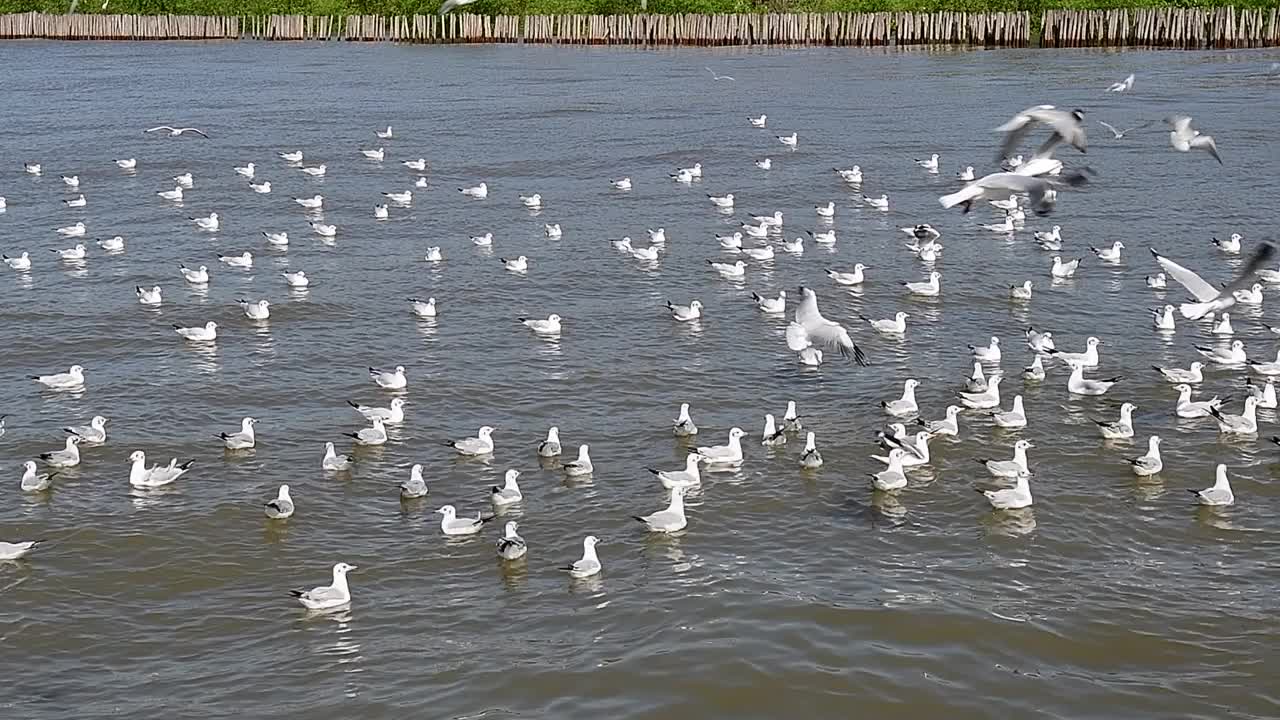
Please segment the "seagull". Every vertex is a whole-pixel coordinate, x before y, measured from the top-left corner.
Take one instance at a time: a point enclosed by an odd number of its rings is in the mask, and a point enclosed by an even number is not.
[[[914,160],[915,164],[923,168],[932,174],[937,174],[939,167],[939,155],[935,153],[928,159],[923,160],[917,159]]]
[[[10,257],[6,255],[0,256],[9,267],[16,270],[23,271],[30,270],[31,264],[28,252],[24,251],[18,257]]]
[[[1137,406],[1125,401],[1120,408],[1119,418],[1116,422],[1095,420],[1104,439],[1128,439],[1134,437],[1134,430],[1132,420],[1132,414]]]
[[[492,232],[488,232],[483,235],[470,237],[471,242],[478,247],[492,247],[493,236]]]
[[[1234,295],[1238,304],[1245,305],[1260,305],[1264,298],[1261,284],[1255,283],[1253,287],[1235,290]]]
[[[483,517],[478,512],[475,518],[457,518],[455,507],[451,505],[446,505],[435,511],[442,516],[440,525],[442,533],[447,536],[467,536],[479,533],[485,523],[493,519],[493,516]]]
[[[80,183],[79,179],[77,175],[69,176],[60,176],[65,185],[73,189],[78,188]]]
[[[528,260],[526,256],[521,255],[513,259],[500,258],[500,261],[504,263],[505,268],[510,272],[517,273],[525,273],[528,269]]]
[[[1076,187],[1087,184],[1091,169],[1086,168],[1056,177],[1040,177],[1008,172],[990,174],[969,183],[959,191],[938,197],[940,203],[945,209],[960,205],[966,214],[970,211],[974,202],[981,199],[994,200],[1007,200],[1018,194],[1026,194],[1032,207],[1038,215],[1046,215],[1051,213],[1056,203],[1056,189],[1063,187]]]
[[[327,169],[327,164],[320,164],[320,165],[308,167],[302,167],[301,170],[303,173],[313,177],[322,177],[326,175]]]
[[[417,298],[409,298],[412,311],[416,316],[424,318],[432,318],[437,316],[436,299],[430,296],[425,302]]]
[[[129,457],[131,467],[129,481],[132,486],[142,488],[153,488],[171,484],[187,472],[194,464],[195,460],[189,460],[179,465],[177,459],[173,458],[167,466],[154,465],[150,468],[146,468],[146,459],[144,451],[134,451]]]
[[[295,507],[290,495],[288,484],[281,484],[278,490],[277,498],[265,504],[265,516],[271,519],[286,519],[293,515]]]
[[[447,446],[454,448],[459,454],[469,456],[490,455],[494,449],[494,443],[491,436],[495,429],[489,426],[483,426],[478,429],[477,437],[445,442]]]
[[[767,121],[767,114],[762,114],[758,117],[749,117],[748,119],[751,127],[758,128],[765,128]]]
[[[419,176],[415,181],[414,185],[418,188],[424,188],[428,187],[428,179],[424,176]]]
[[[525,207],[530,208],[537,209],[541,207],[542,201],[541,194],[536,193],[528,196],[520,195],[519,198]]]
[[[994,509],[1001,510],[1015,510],[1032,506],[1033,500],[1029,488],[1028,475],[1020,474],[1015,477],[1015,487],[997,490],[981,490]]]
[[[746,264],[740,260],[733,263],[725,263],[707,260],[708,264],[725,278],[730,279],[739,279],[745,277]]]
[[[1234,504],[1234,495],[1229,482],[1225,464],[1218,464],[1215,469],[1215,482],[1212,487],[1201,490],[1187,490],[1195,496],[1197,504],[1209,506],[1228,506]]]
[[[1249,366],[1253,371],[1265,376],[1275,376],[1280,375],[1280,352],[1277,352],[1277,361],[1271,362],[1256,361],[1251,359],[1246,361]]]
[[[901,462],[904,467],[913,467],[928,464],[930,460],[928,441],[931,435],[925,431],[916,432],[914,440],[891,440],[897,445],[896,449],[905,451]],[[890,457],[872,455],[872,458],[889,465],[893,462]],[[902,426],[898,425],[894,429],[902,429]]]
[[[717,196],[709,194],[707,196],[713,205],[719,208],[730,209],[734,206],[734,193],[728,193],[722,196]]]
[[[105,425],[109,420],[103,416],[99,415],[92,418],[88,426],[79,426],[63,427],[64,432],[77,437],[84,442],[96,444],[106,443],[107,436]]]
[[[944,419],[929,421],[917,418],[915,423],[921,426],[932,436],[949,436],[954,437],[958,436],[958,415],[960,411],[959,406],[951,405],[946,408]],[[1020,407],[1019,395],[1015,400],[1015,408]]]
[[[260,183],[249,182],[249,186],[256,194],[269,194],[271,191],[271,184],[268,180]]]
[[[579,560],[560,569],[567,571],[571,578],[584,579],[600,573],[602,568],[595,549],[599,541],[595,536],[588,535],[583,541],[583,557]],[[457,0],[446,0],[451,3]]]
[[[864,195],[862,197],[865,203],[874,208],[883,211],[888,211],[889,207],[889,200],[887,194],[882,194],[879,198],[875,198]]]
[[[254,163],[250,162],[243,166],[237,166],[233,169],[236,173],[249,179],[253,179],[255,174],[256,169]]]
[[[1211,330],[1211,334],[1219,336],[1230,336],[1234,335],[1234,330],[1231,324],[1230,313],[1223,312],[1219,318],[1219,320],[1215,321]]]
[[[786,307],[786,291],[780,290],[777,298],[771,298],[763,296],[753,292],[751,297],[761,311],[770,314],[778,314],[785,313]]]
[[[544,233],[547,238],[552,239],[560,239],[563,234],[560,224],[556,223],[557,224],[544,224]]]
[[[69,389],[82,387],[85,380],[82,365],[72,365],[66,373],[60,373],[38,376],[33,375],[28,378],[53,389]]]
[[[1166,305],[1161,309],[1153,309],[1154,325],[1157,331],[1164,332],[1174,332],[1176,328],[1175,326],[1174,309],[1173,305]]]
[[[172,326],[177,334],[186,340],[194,342],[212,342],[216,340],[217,335],[216,331],[217,327],[217,323],[213,321],[209,321],[203,326],[198,326],[186,327],[175,324]]]
[[[190,217],[189,220],[195,224],[199,229],[209,231],[215,231],[219,229],[220,223],[218,213],[214,212],[206,217]]]
[[[685,322],[697,319],[701,317],[702,303],[698,300],[693,300],[687,305],[678,305],[668,301],[666,305],[674,319],[681,322]]]
[[[405,368],[402,366],[396,366],[393,371],[389,372],[380,370],[373,367],[368,367],[368,372],[371,379],[381,388],[389,390],[397,390],[404,389],[407,385],[407,379],[405,375]]]
[[[795,255],[802,255],[804,251],[803,238],[798,237],[793,241],[789,241],[783,240],[783,251]]]
[[[987,389],[980,392],[960,392],[959,397],[963,406],[973,409],[991,409],[1000,407],[999,385],[1002,380],[1002,376],[996,375],[989,379]]]
[[[873,320],[861,315],[858,316],[867,323],[876,331],[882,334],[891,335],[900,335],[905,333],[906,327],[906,320],[909,316],[908,313],[899,311],[895,315],[893,319],[887,319]]]
[[[797,133],[793,132],[792,134],[784,136],[782,135],[776,136],[778,141],[782,144],[792,149],[796,149],[798,142],[798,138]]]
[[[795,321],[793,325],[799,326],[814,345],[828,348],[838,348],[840,353],[847,358],[851,356],[861,365],[867,365],[867,360],[862,351],[852,340],[847,330],[841,325],[822,316],[818,308],[816,293],[809,288],[800,285],[801,301],[795,313]],[[790,342],[791,329],[787,328]]]
[[[1238,233],[1234,233],[1226,240],[1220,240],[1214,236],[1211,240],[1212,244],[1224,253],[1235,255],[1241,252],[1243,236]]]
[[[965,382],[965,392],[974,393],[980,393],[985,391],[989,385],[985,375],[981,361],[975,359],[971,376]]]
[[[62,201],[68,208],[75,208],[87,206],[87,201],[84,195],[80,194],[76,198]]]
[[[1105,394],[1113,385],[1122,378],[1116,377],[1104,380],[1087,380],[1083,378],[1084,366],[1076,361],[1068,364],[1073,369],[1067,384],[1069,393],[1085,396],[1096,396]]]
[[[970,165],[971,166],[966,166],[964,170],[957,172],[957,179],[964,182],[970,182],[974,180],[976,176],[975,177],[974,167]]]
[[[423,158],[419,158],[414,160],[403,161],[401,164],[411,170],[422,172],[427,169],[427,161]]]
[[[976,461],[984,465],[993,477],[1003,478],[1025,476],[1030,474],[1026,450],[1035,447],[1029,440],[1021,439],[1014,444],[1014,455],[1012,459],[1006,461],[1000,460],[980,459]]]
[[[1162,271],[1153,276],[1147,276],[1145,280],[1148,288],[1159,290],[1167,289],[1166,275]]]
[[[625,177],[620,179],[611,181],[612,187],[619,190],[628,190],[632,189],[632,182],[630,177]]]
[[[929,274],[929,280],[922,282],[904,282],[902,283],[911,295],[927,297],[932,297],[940,294],[940,283],[941,273],[934,271]]]
[[[359,446],[380,446],[386,443],[388,436],[385,430],[385,424],[381,417],[375,417],[370,420],[372,426],[368,428],[363,428],[355,433],[342,433],[353,438]]]
[[[775,423],[775,417],[771,414],[766,414],[764,428],[762,432],[762,440],[761,445],[767,447],[775,447],[783,445],[787,443],[787,437],[784,430],[777,427]]]
[[[287,285],[292,288],[305,288],[309,286],[310,280],[306,275],[305,271],[298,271],[296,272],[286,272],[281,274],[285,280]]]
[[[1038,354],[1033,359],[1032,364],[1024,368],[1023,373],[1024,380],[1037,381],[1045,379],[1045,373],[1042,361],[1042,356]]]
[[[687,454],[685,467],[684,471],[661,471],[650,468],[645,469],[656,476],[666,489],[683,489],[700,485],[701,481],[701,476],[698,464],[705,458],[696,452]]]
[[[1246,378],[1246,387],[1252,397],[1257,399],[1259,409],[1276,409],[1280,402],[1278,402],[1273,377],[1267,377],[1264,385],[1260,391],[1251,378]]]
[[[10,542],[0,542],[0,561],[12,561],[20,559],[26,555],[43,541],[35,540],[36,541]]]
[[[430,262],[441,262],[443,258],[442,252],[439,246],[429,246],[423,260]]]
[[[1083,125],[1084,113],[1079,110],[1067,111],[1059,110],[1050,105],[1041,105],[1028,108],[1018,113],[1006,123],[996,128],[995,131],[1006,133],[997,157],[997,161],[1012,155],[1024,138],[1039,124],[1044,124],[1052,130],[1051,136],[1037,151],[1037,155],[1047,154],[1059,143],[1066,142],[1084,154],[1087,150],[1086,132]]]
[[[1055,225],[1048,231],[1036,231],[1033,236],[1044,249],[1061,250],[1061,226]]]
[[[401,424],[404,420],[404,408],[405,400],[401,398],[392,398],[389,404],[389,408],[378,407],[359,404],[352,401],[347,401],[350,406],[367,420],[371,421],[375,418],[381,418],[385,424]]]
[[[803,469],[810,470],[815,470],[823,466],[823,459],[820,453],[816,447],[816,437],[814,432],[808,432],[806,436],[806,442],[800,458],[799,463]]]
[[[859,285],[863,283],[865,279],[864,272],[867,268],[864,264],[856,263],[852,272],[840,272],[829,268],[824,270],[827,276],[840,285],[847,286]]]
[[[422,474],[423,468],[421,464],[414,464],[411,468],[410,479],[400,484],[400,498],[408,500],[417,499],[425,496],[430,493]]]
[[[721,81],[723,80],[732,81],[736,80],[730,76],[717,74],[713,69],[707,67],[706,70],[712,74],[713,81]]]
[[[676,532],[685,528],[687,523],[683,505],[683,498],[684,490],[680,488],[671,488],[669,506],[664,509],[645,516],[631,516],[636,520],[645,525],[650,532],[667,533]]]
[[[1205,401],[1191,401],[1192,389],[1188,384],[1180,384],[1173,388],[1179,392],[1179,398],[1176,404],[1176,415],[1181,418],[1192,419],[1207,417],[1210,415],[1210,411],[1221,406],[1223,401],[1216,396]]]
[[[575,477],[593,474],[594,467],[589,455],[589,446],[583,443],[579,448],[578,454],[575,460],[565,463],[562,466],[568,476]]]
[[[78,222],[73,225],[56,229],[57,234],[66,237],[74,237],[83,236],[86,231],[86,225],[82,222]]]
[[[836,234],[834,229],[821,232],[806,231],[814,240],[816,243],[826,245],[834,245],[837,240]]]
[[[23,492],[43,492],[48,490],[52,484],[52,479],[58,475],[57,472],[40,474],[37,473],[37,464],[33,461],[26,461],[23,465],[24,469],[24,473],[22,477],[20,487]]]
[[[992,336],[987,346],[978,347],[973,345],[968,345],[974,358],[979,361],[998,364],[1001,360],[1002,354],[999,346],[1000,342],[998,337]]]
[[[1169,136],[1171,146],[1177,151],[1186,153],[1194,149],[1207,151],[1220,165],[1224,163],[1218,152],[1214,138],[1191,128],[1192,119],[1187,116],[1173,116],[1166,119],[1166,123],[1172,127]]]
[[[1252,435],[1257,433],[1258,427],[1256,414],[1257,404],[1257,399],[1251,396],[1244,399],[1244,409],[1241,415],[1224,414],[1216,407],[1210,407],[1209,412],[1218,422],[1220,432],[1224,434],[1239,435]]]
[[[322,460],[322,469],[329,471],[341,471],[349,469],[354,462],[354,458],[348,455],[340,455],[336,454],[333,442],[325,442],[325,454]]]
[[[389,217],[388,206],[384,204],[374,205],[374,217],[378,220],[384,220]]]
[[[900,399],[892,401],[881,401],[880,405],[888,414],[897,417],[909,417],[917,414],[919,410],[914,393],[915,389],[920,384],[914,379],[907,379],[904,383],[903,393]]]
[[[704,462],[709,465],[727,465],[732,466],[741,465],[743,461],[743,455],[740,440],[746,435],[740,428],[734,427],[729,431],[727,445],[699,447],[695,451],[702,457]]]
[[[829,219],[834,217],[835,211],[835,206],[834,202],[829,201],[826,206],[816,206],[815,209],[818,216],[822,218]]]
[[[390,139],[393,137],[393,133],[392,126],[388,125],[385,130],[375,130],[375,136],[381,139]]]
[[[481,199],[487,197],[488,191],[487,184],[482,181],[479,185],[458,189],[465,196]]]
[[[550,458],[559,456],[562,450],[557,427],[553,426],[549,429],[545,440],[540,443],[537,450],[538,457]]]
[[[1153,435],[1149,439],[1147,453],[1139,458],[1126,459],[1130,464],[1135,475],[1142,477],[1148,477],[1159,473],[1163,468],[1162,460],[1159,449],[1161,441],[1161,437]]]
[[[1053,264],[1051,268],[1051,276],[1056,279],[1066,279],[1074,276],[1080,262],[1080,257],[1064,263],[1060,256],[1053,256]]]
[[[1089,368],[1096,367],[1099,363],[1099,357],[1098,348],[1100,341],[1097,337],[1091,336],[1086,341],[1086,348],[1084,352],[1076,353],[1060,351],[1055,349],[1047,350],[1048,354],[1068,364],[1074,363]]]
[[[524,540],[517,533],[518,522],[509,520],[504,527],[504,534],[497,544],[497,553],[502,559],[510,562],[523,558],[527,552],[527,546]]]
[[[521,502],[523,496],[517,482],[520,472],[514,469],[508,469],[505,474],[504,485],[491,487],[490,497],[492,504],[498,507],[503,507]]]
[[[171,126],[163,125],[144,130],[144,133],[150,133],[166,131],[168,137],[177,137],[189,132],[199,135],[207,140],[209,137],[205,132],[193,127],[188,127],[176,128]]]
[[[840,176],[842,180],[851,185],[860,185],[863,180],[863,174],[859,165],[855,165],[849,169],[843,170],[837,168],[833,170]]]
[[[78,446],[81,441],[80,437],[74,435],[66,438],[64,450],[42,453],[38,456],[45,464],[51,467],[73,467],[79,464],[81,459]]]
[[[183,200],[184,194],[183,187],[180,185],[171,190],[159,191],[155,194],[165,200],[175,201],[179,202]]]
[[[678,416],[673,422],[673,434],[678,437],[690,437],[698,434],[698,429],[692,420],[690,414],[690,405],[687,403],[681,403]]]
[[[83,260],[86,256],[86,247],[82,243],[70,248],[52,251],[60,255],[61,259],[66,260]]]
[[[1229,348],[1196,346],[1196,350],[1212,362],[1223,365],[1245,365],[1248,359],[1244,347],[1243,340],[1234,340]]]
[[[42,168],[41,164],[24,163],[24,171],[31,175],[40,176],[42,173]]]
[[[742,248],[741,253],[755,260],[764,261],[771,260],[776,256],[772,246],[767,245],[761,248]]]
[[[1121,250],[1125,247],[1122,241],[1117,240],[1112,244],[1111,248],[1104,248],[1100,249],[1090,245],[1090,250],[1102,261],[1110,263],[1118,263],[1121,259]]]
[[[552,313],[545,320],[539,319],[531,319],[519,318],[520,322],[537,334],[559,334],[561,331],[561,317],[557,314]]]
[[[872,479],[872,485],[877,491],[892,492],[907,486],[907,480],[904,469],[903,462],[906,452],[900,448],[894,448],[888,452],[888,467],[883,471],[868,474]]]
[[[289,151],[287,152],[283,152],[277,153],[278,157],[290,163],[301,163],[303,159],[303,155],[302,151]]]
[[[384,148],[379,148],[371,150],[361,149],[360,152],[365,158],[379,162],[383,161],[385,156]]]
[[[292,596],[298,598],[299,602],[309,610],[318,611],[324,611],[345,608],[350,604],[351,598],[346,575],[357,567],[341,562],[333,566],[333,580],[331,585],[318,587],[305,591],[296,590],[290,591]]]
[[[1010,412],[998,412],[992,413],[993,421],[1000,427],[1008,429],[1014,429],[1026,427],[1027,421],[1023,405],[1023,399],[1021,395],[1015,395]]]
[[[1179,384],[1200,383],[1204,380],[1203,373],[1204,362],[1196,361],[1191,363],[1189,369],[1173,368],[1168,368],[1157,366],[1152,366],[1155,370],[1161,374],[1165,380],[1176,385]]]
[[[1125,137],[1125,135],[1135,130],[1143,128],[1151,123],[1143,123],[1134,127],[1123,130],[1120,130],[1108,123],[1099,121],[1099,124],[1106,128],[1114,135],[1114,139],[1121,139]]]
[[[248,268],[253,266],[253,257],[250,251],[246,251],[240,255],[234,256],[218,255],[219,261],[229,266],[234,267]]]
[[[304,198],[294,197],[293,199],[295,203],[304,208],[309,209],[319,209],[323,207],[324,198],[321,194],[316,194],[310,198]]]
[[[1021,285],[1010,285],[1010,298],[1016,300],[1031,300],[1033,293],[1033,286],[1032,281],[1028,280]]]
[[[1113,84],[1108,87],[1108,92],[1125,92],[1131,90],[1133,86],[1135,78],[1134,74],[1130,74],[1123,80]]]

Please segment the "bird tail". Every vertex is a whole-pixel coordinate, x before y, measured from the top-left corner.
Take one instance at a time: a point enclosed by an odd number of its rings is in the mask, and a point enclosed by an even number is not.
[[[354,433],[341,433],[345,436],[348,436],[353,438],[358,439],[358,435]]]
[[[456,448],[456,442],[452,440],[448,440],[443,442],[444,446],[452,447]]]
[[[289,592],[292,597],[298,598],[302,597],[306,594],[305,591],[297,590],[290,590]]]
[[[1209,412],[1212,416],[1220,421],[1224,419],[1223,415],[1217,407],[1213,406],[1209,406]]]
[[[940,196],[939,201],[943,207],[948,209],[965,202],[971,202],[981,194],[981,189],[975,186],[968,186],[951,194]]]
[[[348,400],[348,405],[352,407],[358,409],[360,405],[353,401]]]
[[[1115,376],[1115,377],[1104,379],[1103,382],[1114,383],[1118,382],[1123,379],[1123,376]]]
[[[652,468],[645,467],[645,469],[656,476],[661,474],[660,471],[656,470]]]
[[[1199,319],[1208,313],[1212,304],[1210,301],[1205,303],[1184,303],[1179,306],[1180,312],[1184,318],[1194,320]]]
[[[634,516],[633,514],[632,518],[637,521],[642,523],[646,523],[647,521],[643,518],[639,516]]]

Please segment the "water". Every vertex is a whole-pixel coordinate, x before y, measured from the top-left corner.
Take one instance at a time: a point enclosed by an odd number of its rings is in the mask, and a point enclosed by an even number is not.
[[[1151,332],[1147,309],[1184,296],[1146,290],[1150,245],[1218,280],[1241,265],[1211,247],[1209,237],[1239,231],[1252,243],[1270,232],[1279,185],[1275,53],[734,51],[324,45],[15,43],[0,45],[11,111],[0,131],[3,253],[32,252],[32,273],[0,272],[7,492],[0,537],[50,539],[26,561],[1,565],[5,716],[28,718],[287,715],[400,717],[430,701],[432,717],[783,717],[801,703],[816,717],[892,714],[920,717],[1275,717],[1280,711],[1267,665],[1277,629],[1274,412],[1266,412],[1260,441],[1221,441],[1212,423],[1173,419],[1174,393],[1148,366],[1189,364],[1206,330],[1184,321],[1170,338]],[[1099,180],[1010,241],[978,227],[991,213],[942,212],[936,200],[966,163],[988,168],[997,138],[989,130],[1017,109],[1043,101],[1083,109],[1122,128],[1182,111],[1216,137],[1228,165],[1170,151],[1161,124],[1116,141],[1094,124],[1088,160]],[[1007,400],[1022,391],[1031,427],[1000,433],[982,413],[964,413],[959,442],[935,441],[933,465],[896,498],[868,491],[878,407],[915,376],[926,417],[939,417],[970,368],[966,344],[1004,338]],[[704,443],[719,443],[733,424],[752,432],[742,472],[715,475],[689,502],[690,528],[675,537],[647,537],[629,516],[664,506],[663,492],[644,467],[680,468],[685,449],[668,430],[680,401],[691,401]],[[788,238],[819,227],[811,207],[836,200],[838,245],[750,266],[745,284],[722,281],[703,262],[746,212],[784,211]],[[815,286],[826,315],[847,322],[875,364],[799,368],[782,340],[786,321],[761,316],[748,296]],[[408,420],[347,479],[319,472],[320,446],[362,426],[345,401],[387,404],[364,369],[399,364],[408,367]],[[508,467],[520,468],[527,501],[512,512],[531,547],[526,565],[505,570],[494,557],[495,526],[476,540],[444,541],[433,509],[448,502],[474,513]],[[1101,376],[1126,378],[1104,399],[1070,398],[1058,363],[1043,384],[1021,386],[1025,326],[1053,330],[1061,349],[1080,349],[1090,333],[1103,338]],[[63,444],[58,427],[109,415],[110,442],[60,477],[51,496],[20,497],[17,463]],[[994,515],[971,487],[985,476],[974,458],[1008,456],[1017,437],[1032,439],[1033,509]],[[828,463],[816,474],[798,471],[799,439],[772,453],[757,444],[764,412],[779,414],[795,398]],[[898,283],[926,275],[896,228],[926,220],[943,231],[942,297],[909,300]],[[286,592],[324,583],[337,560],[358,564],[350,612],[309,619]],[[538,464],[533,448],[553,423],[568,449],[590,442],[597,472],[585,483]],[[193,472],[165,492],[131,492],[126,457],[195,458]],[[73,244],[51,232],[80,218],[93,238],[124,234],[128,252],[65,265],[48,251]],[[1085,257],[1077,280],[1053,285],[1029,230],[1061,223],[1070,257]],[[432,161],[431,186],[385,223],[371,217],[380,193],[408,188],[414,176],[397,162],[422,156]],[[652,268],[618,255],[604,240],[663,225],[668,253]],[[1232,311],[1251,356],[1271,355],[1274,292],[1259,310]],[[1228,463],[1239,504],[1219,511],[1196,509],[1184,489],[1208,486],[1216,463]],[[1090,419],[1113,416],[1124,399],[1138,404],[1136,442],[1101,442]],[[320,193],[340,235],[329,245],[312,235],[290,197]],[[584,534],[600,535],[603,576],[573,584],[556,567],[577,558]],[[497,426],[493,462],[459,461],[441,441]],[[1161,482],[1137,483],[1122,458],[1141,454],[1151,432],[1165,437]],[[224,456],[215,437],[248,414],[260,419],[257,451]],[[868,194],[890,194],[892,213],[866,208],[829,169],[862,165]],[[84,393],[51,393],[23,377],[85,365]],[[875,338],[855,316],[885,317],[910,312],[906,342]],[[269,524],[260,506],[289,482],[299,511],[287,524]],[[425,464],[430,497],[402,505],[395,490],[415,461]],[[515,318],[557,312],[566,319],[559,341],[537,340]],[[274,156],[295,147],[331,169],[324,181],[309,180]],[[216,348],[184,345],[169,326],[219,322]],[[1243,372],[1211,368],[1201,391],[1242,397]],[[662,303],[700,298],[707,308],[700,324],[673,324]],[[141,129],[162,123],[199,125],[215,139],[143,137]],[[154,197],[182,170],[197,180],[181,208]],[[834,287],[822,270],[871,267],[860,293]],[[275,192],[255,196],[231,168],[253,159]],[[383,166],[358,156],[385,124],[396,128]],[[208,264],[214,279],[205,293],[182,283],[177,264]],[[88,207],[68,211],[59,173],[79,173]],[[1086,250],[1120,239],[1128,246],[1123,264],[1103,267]],[[427,323],[409,314],[408,296],[436,296],[441,316]],[[251,324],[233,301],[269,298],[272,320]],[[1029,278],[1037,288],[1029,307],[1011,306],[1004,289]],[[308,293],[290,293],[278,273],[303,269],[316,281]],[[666,174],[701,160],[704,181],[681,188]],[[257,255],[253,271],[227,269],[215,258],[249,249]],[[715,214],[704,193],[736,193],[738,216]],[[138,306],[133,286],[163,285],[161,309]],[[216,210],[225,230],[200,233],[185,218]],[[944,172],[930,178],[910,160],[939,151]],[[528,276],[505,273],[498,257],[530,256]],[[487,180],[489,200],[467,201],[454,188]],[[1139,79],[1130,96],[1100,92],[1132,71]],[[289,231],[288,252],[268,249],[260,231]],[[546,207],[533,217],[515,197],[538,191]],[[492,255],[472,248],[467,237],[495,233]],[[128,176],[110,162],[134,155],[140,170]],[[801,140],[793,153],[773,139],[795,129]],[[421,262],[427,245],[443,246],[443,264]],[[749,129],[746,116],[768,112],[769,130]],[[632,192],[611,192],[607,181],[629,174]],[[42,179],[21,173],[22,161],[43,161]],[[562,224],[563,240],[543,238],[542,222]],[[712,84],[704,65],[738,78]]]

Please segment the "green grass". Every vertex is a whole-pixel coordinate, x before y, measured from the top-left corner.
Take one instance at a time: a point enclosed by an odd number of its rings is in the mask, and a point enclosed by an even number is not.
[[[648,13],[838,12],[910,12],[955,11],[981,12],[1027,10],[1037,14],[1044,9],[1104,9],[1172,6],[1191,7],[1232,5],[1242,8],[1275,8],[1278,0],[853,0],[648,0]],[[245,15],[289,14],[326,15],[370,14],[393,15],[433,14],[442,0],[110,0],[106,13],[139,14]],[[481,0],[465,8],[468,12],[494,14],[623,14],[641,12],[640,0]],[[70,5],[69,0],[0,0],[0,13],[38,12],[65,13]],[[101,0],[80,0],[77,12],[100,12]]]

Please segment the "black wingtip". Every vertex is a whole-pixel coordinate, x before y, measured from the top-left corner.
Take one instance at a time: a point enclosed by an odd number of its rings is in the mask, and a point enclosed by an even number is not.
[[[1199,497],[1200,491],[1187,488],[1189,489],[1184,489],[1188,492]]]
[[[646,468],[644,469],[655,475],[660,475],[660,471],[653,469],[654,468],[644,467]]]
[[[303,597],[305,595],[305,591],[297,590],[290,590],[289,592],[292,597],[297,598]]]
[[[348,400],[347,402],[350,407],[359,409],[359,405],[356,402]]]
[[[637,521],[642,523],[646,523],[646,522],[643,517],[631,515],[631,518]]]
[[[185,462],[179,465],[178,468],[185,471],[189,469],[197,462],[193,459]]]

